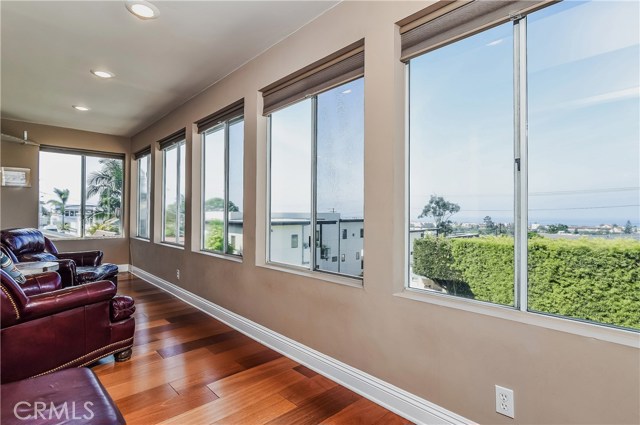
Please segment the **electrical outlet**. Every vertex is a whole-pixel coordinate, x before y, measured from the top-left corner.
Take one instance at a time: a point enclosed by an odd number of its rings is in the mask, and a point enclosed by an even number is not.
[[[514,418],[514,394],[513,390],[496,385],[495,387],[496,395],[496,412],[511,418]]]
[[[179,281],[180,278],[180,269],[176,269],[176,276]]]

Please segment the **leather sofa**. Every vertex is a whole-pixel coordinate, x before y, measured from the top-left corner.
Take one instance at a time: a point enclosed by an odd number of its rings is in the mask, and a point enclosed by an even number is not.
[[[109,263],[102,263],[103,252],[98,250],[92,251],[72,252],[60,253],[50,239],[44,236],[41,231],[31,228],[4,229],[0,233],[0,248],[15,262],[46,261],[54,261],[59,263],[59,273],[62,279],[62,286],[67,287],[100,280],[109,280],[117,285],[117,277],[118,269],[117,265]]]
[[[61,371],[35,378],[1,385],[2,399],[0,423],[7,424],[53,425],[84,425],[89,424],[98,425],[124,425],[125,421],[121,413],[94,373],[89,368],[76,368]]]
[[[43,375],[63,369],[84,366],[108,355],[115,354],[116,362],[130,359],[135,325],[132,315],[135,310],[133,298],[126,296],[116,296],[116,285],[109,281],[100,281],[62,289],[59,275],[54,272],[28,277],[26,284],[19,285],[5,272],[0,270],[1,291],[0,296],[0,374],[2,384]]]

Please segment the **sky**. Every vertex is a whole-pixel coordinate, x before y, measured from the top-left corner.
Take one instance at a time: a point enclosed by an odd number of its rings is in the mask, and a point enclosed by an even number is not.
[[[563,2],[529,15],[527,37],[529,113],[529,222],[587,225],[610,223],[639,222],[640,187],[639,66],[638,2]],[[513,222],[514,147],[513,143],[513,23],[505,24],[416,58],[410,62],[410,126],[411,154],[410,218],[415,221],[432,193],[461,205],[461,210],[452,220],[480,222],[486,214],[501,222]]]

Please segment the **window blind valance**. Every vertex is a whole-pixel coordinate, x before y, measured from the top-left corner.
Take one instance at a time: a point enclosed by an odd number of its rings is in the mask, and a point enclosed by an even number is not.
[[[196,124],[198,128],[198,133],[202,133],[222,122],[243,116],[244,112],[244,98],[226,107],[197,121]]]
[[[159,149],[162,150],[166,149],[186,139],[186,129],[184,128],[158,141]]]
[[[90,156],[113,159],[119,159],[121,160],[125,158],[125,153],[120,153],[106,152],[72,148],[61,147],[55,146],[41,145],[39,150],[45,152],[81,155]]]
[[[486,29],[520,17],[553,3],[559,0],[529,0],[519,1],[497,0],[462,0],[460,1],[444,1],[437,7],[432,8],[432,12],[418,18],[413,22],[401,24],[401,61],[406,62],[417,56]]]
[[[263,115],[269,115],[276,110],[312,95],[360,77],[364,75],[364,38],[339,51],[277,81],[261,90],[264,102]]]
[[[151,150],[150,146],[141,150],[134,154],[135,161],[145,156],[150,155],[151,151]]]

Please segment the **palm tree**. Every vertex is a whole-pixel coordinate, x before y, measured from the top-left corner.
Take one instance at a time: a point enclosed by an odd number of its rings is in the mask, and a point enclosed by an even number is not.
[[[66,229],[65,228],[65,215],[66,205],[68,201],[69,197],[69,189],[62,189],[54,188],[53,191],[58,196],[59,200],[49,200],[48,203],[53,205],[56,208],[60,210],[62,219],[62,230]]]
[[[101,210],[94,214],[95,217],[100,216],[107,219],[114,217],[119,217],[121,205],[123,182],[123,169],[121,160],[111,159],[102,159],[98,161],[102,166],[101,170],[91,173],[88,180],[87,193],[87,197],[98,195],[99,199],[99,206]]]

